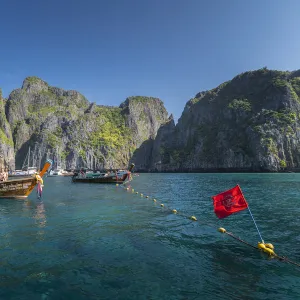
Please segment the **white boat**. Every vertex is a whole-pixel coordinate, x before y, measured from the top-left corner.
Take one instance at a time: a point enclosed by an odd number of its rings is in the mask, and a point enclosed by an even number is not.
[[[70,172],[65,171],[61,166],[61,160],[59,154],[59,150],[57,146],[56,153],[56,158],[53,158],[54,164],[53,168],[54,166],[55,168],[51,170],[50,170],[48,174],[47,173],[47,177],[67,176],[70,176]],[[73,175],[72,173],[71,175]]]
[[[47,177],[51,177],[62,176],[62,170],[60,169],[53,169],[55,170],[51,170],[47,176]]]
[[[47,175],[47,177],[51,177],[64,176],[73,176],[73,172],[69,172],[65,170],[59,169],[53,169],[55,170],[51,170]]]
[[[37,167],[31,166],[30,165],[31,155],[30,146],[27,154],[23,163],[22,168],[21,170],[17,170],[10,172],[8,176],[12,178],[26,177],[31,176],[37,172]],[[34,155],[32,155],[32,165],[34,165],[35,164]]]

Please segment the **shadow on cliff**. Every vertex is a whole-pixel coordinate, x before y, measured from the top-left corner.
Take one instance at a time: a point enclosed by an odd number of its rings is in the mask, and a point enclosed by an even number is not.
[[[26,141],[16,153],[15,160],[16,171],[21,169],[25,159],[29,150],[29,147],[31,147],[31,143],[29,139],[28,141]]]
[[[40,144],[36,136],[32,136],[29,140],[24,143],[16,153],[15,158],[15,169],[21,169],[24,163],[24,166],[39,168],[41,164],[45,162],[46,158],[46,154],[43,150],[41,154],[39,146]],[[30,153],[29,162],[28,161],[29,147],[30,149]]]
[[[154,143],[154,139],[149,139],[145,141],[144,141],[139,148],[135,150],[130,160],[130,164],[133,163],[135,164],[135,171],[144,172],[149,172],[150,167],[151,163],[152,153]]]

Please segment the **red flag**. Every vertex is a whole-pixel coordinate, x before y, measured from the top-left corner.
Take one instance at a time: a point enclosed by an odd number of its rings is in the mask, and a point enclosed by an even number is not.
[[[238,185],[233,188],[217,195],[212,197],[214,204],[214,211],[218,218],[224,218],[232,214],[248,208],[248,204],[245,199],[239,186],[240,185]]]

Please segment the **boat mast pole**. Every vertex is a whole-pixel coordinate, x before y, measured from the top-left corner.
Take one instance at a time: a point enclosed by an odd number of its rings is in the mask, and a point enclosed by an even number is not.
[[[37,142],[35,142],[34,151],[32,157],[32,167],[36,167],[37,155],[36,146]]]
[[[28,171],[30,163],[30,148],[29,146],[28,158],[27,171]]]

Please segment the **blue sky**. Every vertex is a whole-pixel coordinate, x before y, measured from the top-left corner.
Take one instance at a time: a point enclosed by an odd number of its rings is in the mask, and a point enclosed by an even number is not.
[[[0,85],[6,97],[12,89],[21,87],[23,79],[27,76],[39,76],[51,85],[80,91],[90,100],[101,104],[118,105],[129,96],[142,95],[158,97],[163,100],[168,111],[179,118],[186,102],[200,91],[210,89],[244,71],[256,69],[266,66],[272,69],[292,70],[300,68],[300,41],[299,37],[300,21],[300,1],[296,0],[211,0],[207,1],[195,0],[60,0],[43,1],[36,0],[0,1],[0,45]]]

